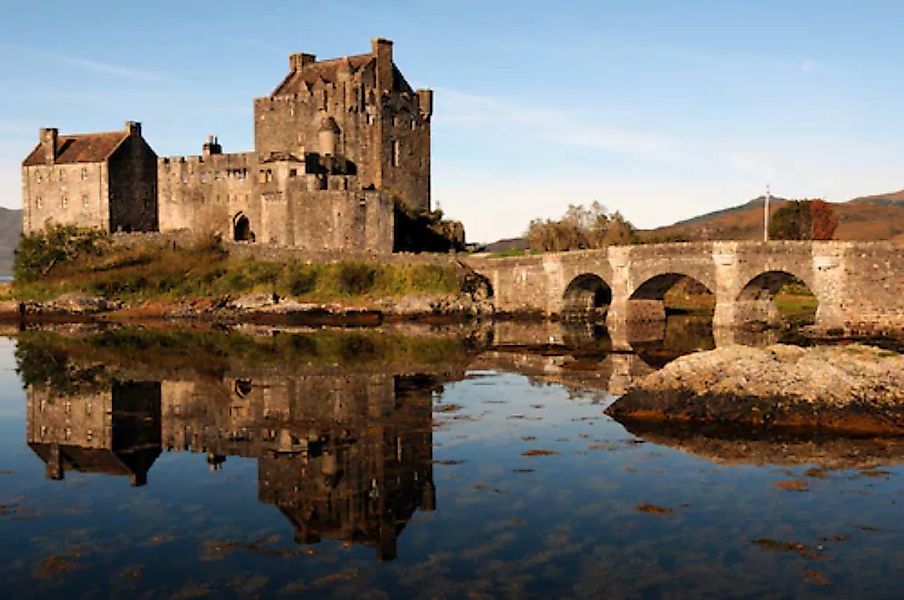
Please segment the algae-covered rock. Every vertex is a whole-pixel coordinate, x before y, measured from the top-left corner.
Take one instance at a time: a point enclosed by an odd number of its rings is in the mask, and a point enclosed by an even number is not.
[[[904,434],[904,356],[871,346],[855,345],[805,348],[783,345],[775,345],[764,348],[730,346],[682,357],[635,383],[631,390],[606,411],[620,420],[651,420],[697,422],[730,422],[761,426],[812,428],[862,433]]]

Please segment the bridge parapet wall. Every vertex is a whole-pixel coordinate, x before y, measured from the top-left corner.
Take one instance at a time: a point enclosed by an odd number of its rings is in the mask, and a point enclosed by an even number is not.
[[[774,295],[784,283],[798,278],[812,291],[819,303],[815,326],[822,330],[839,329],[852,332],[904,331],[904,246],[883,242],[742,242],[730,241],[611,247],[606,249],[556,253],[499,259],[477,258],[467,259],[472,267],[489,278],[496,296],[497,309],[506,312],[528,311],[552,315],[560,313],[565,306],[563,298],[570,283],[580,275],[591,274],[598,276],[612,290],[607,319],[610,326],[635,320],[657,320],[663,318],[662,295],[680,276],[692,277],[707,287],[717,297],[713,325],[731,327],[753,320],[768,320],[775,316]]]

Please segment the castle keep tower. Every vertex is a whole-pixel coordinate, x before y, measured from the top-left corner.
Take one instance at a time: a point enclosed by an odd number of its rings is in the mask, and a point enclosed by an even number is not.
[[[289,72],[268,97],[256,99],[254,105],[255,148],[260,157],[280,152],[301,156],[310,152],[324,153],[324,124],[328,123],[334,135],[331,148],[336,156],[343,157],[357,175],[363,188],[381,190],[413,210],[430,210],[430,122],[432,114],[432,91],[412,89],[393,61],[393,43],[378,37],[372,41],[371,53],[321,61],[311,54],[294,54],[289,56]]]

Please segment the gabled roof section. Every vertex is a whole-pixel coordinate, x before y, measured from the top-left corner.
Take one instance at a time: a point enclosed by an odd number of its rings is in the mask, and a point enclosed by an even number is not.
[[[358,71],[374,61],[374,57],[371,53],[353,56],[319,61],[306,65],[300,70],[290,72],[270,95],[279,96],[290,95],[303,92],[305,84],[308,88],[320,80],[334,85],[338,80],[338,73],[342,70]]]
[[[58,137],[57,152],[54,164],[67,164],[97,162],[102,162],[109,158],[113,153],[131,134],[127,131],[108,132],[84,134],[62,135]],[[46,164],[40,143],[39,143],[23,162],[23,166],[37,166]]]

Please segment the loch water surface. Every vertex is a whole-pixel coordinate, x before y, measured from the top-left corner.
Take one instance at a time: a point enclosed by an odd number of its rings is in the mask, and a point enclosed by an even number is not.
[[[438,341],[352,332],[281,333],[250,342],[235,334],[155,333],[148,338],[121,335],[91,338],[36,334],[1,339],[0,348],[0,572],[7,597],[272,597],[308,594],[343,597],[856,597],[899,598],[904,578],[904,482],[899,441],[763,437],[743,432],[636,430],[602,414],[631,376],[658,367],[671,356],[661,349],[642,356],[599,350],[557,351],[548,344],[506,344],[442,337]]]

